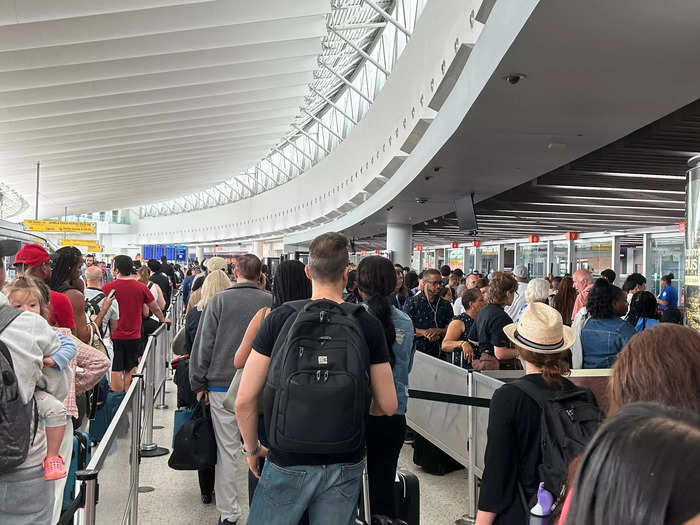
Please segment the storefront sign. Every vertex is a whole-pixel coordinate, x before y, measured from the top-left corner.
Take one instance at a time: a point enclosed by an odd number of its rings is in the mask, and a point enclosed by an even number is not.
[[[415,250],[419,252],[422,252],[423,250],[423,246],[421,245],[416,245]]]
[[[574,241],[578,239],[578,232],[567,232],[565,238],[570,241]]]
[[[62,246],[76,246],[85,247],[88,252],[102,252],[102,247],[98,244],[96,240],[82,239],[60,239],[58,243]]]
[[[537,243],[540,241],[540,237],[537,235],[529,235],[529,242],[532,243]]]
[[[35,220],[25,220],[24,225],[28,231],[50,232],[73,233],[96,233],[96,223],[92,222],[73,222],[57,221]]]
[[[451,244],[451,248],[458,248],[459,245],[458,242],[454,241]]]
[[[472,242],[474,247],[479,247],[481,246],[481,242],[476,240]]]

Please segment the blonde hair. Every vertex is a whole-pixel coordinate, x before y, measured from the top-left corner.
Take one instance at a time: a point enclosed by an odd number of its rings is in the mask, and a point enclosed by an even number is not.
[[[6,284],[2,291],[9,298],[15,293],[31,294],[39,304],[41,316],[48,320],[49,316],[49,311],[50,293],[46,284],[28,276],[19,276]]]
[[[143,283],[144,284],[148,285],[151,272],[148,266],[144,265],[142,265],[142,267],[138,270],[137,275],[137,280]]]
[[[205,279],[201,289],[202,289],[201,297],[197,306],[198,311],[202,311],[209,300],[218,293],[231,287],[231,283],[225,272],[221,270],[215,270],[208,275]]]

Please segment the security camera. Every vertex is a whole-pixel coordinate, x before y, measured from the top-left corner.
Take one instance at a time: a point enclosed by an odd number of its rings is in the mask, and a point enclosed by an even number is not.
[[[422,204],[426,203],[428,199],[423,197],[417,197],[416,196],[415,201],[418,204]]]
[[[509,84],[514,85],[518,84],[520,81],[526,78],[526,75],[522,74],[509,74],[511,75],[506,75],[504,78]]]

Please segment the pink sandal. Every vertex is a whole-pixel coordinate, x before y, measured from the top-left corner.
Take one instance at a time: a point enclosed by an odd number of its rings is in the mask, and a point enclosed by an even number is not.
[[[44,457],[43,466],[45,471],[44,478],[46,480],[55,480],[63,478],[67,476],[67,472],[65,468],[65,464],[62,456]]]

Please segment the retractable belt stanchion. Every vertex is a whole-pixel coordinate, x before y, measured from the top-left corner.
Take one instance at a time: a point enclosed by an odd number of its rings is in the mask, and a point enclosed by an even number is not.
[[[165,401],[165,389],[168,371],[167,368],[167,346],[169,346],[169,342],[167,340],[167,335],[170,332],[163,332],[156,338],[155,366],[163,370],[162,380],[161,380],[159,385],[155,385],[156,390],[155,392],[159,402],[153,406],[158,409],[167,409],[168,407]],[[154,377],[155,375],[155,368],[154,370]]]
[[[139,472],[140,468],[141,449],[140,445],[141,427],[141,417],[143,386],[143,377],[139,377],[135,394],[133,410],[133,418],[131,428],[131,453],[130,486],[131,493],[130,502],[130,525],[138,525]],[[166,449],[161,449],[167,451]]]
[[[80,511],[79,515],[76,515],[77,521],[80,525],[95,525],[96,521],[96,509],[98,493],[97,484],[98,470],[81,470],[76,472],[76,479],[81,485],[83,492],[84,504]]]
[[[145,372],[145,385],[143,398],[144,402],[144,442],[140,448],[142,457],[155,457],[164,455],[169,453],[168,449],[158,446],[153,440],[153,417],[155,390],[154,385],[157,348],[160,335],[150,336],[148,344],[151,348],[147,348],[147,360]]]
[[[474,407],[488,408],[490,404],[490,399],[473,396],[474,390],[472,373],[470,372],[468,376],[468,396],[410,389],[409,388],[408,393],[410,398],[455,404],[468,406],[468,451],[469,459],[467,467],[468,472],[467,495],[467,513],[455,522],[459,525],[473,525],[475,521],[476,511],[476,488],[474,472],[474,465],[476,452],[474,448]]]

